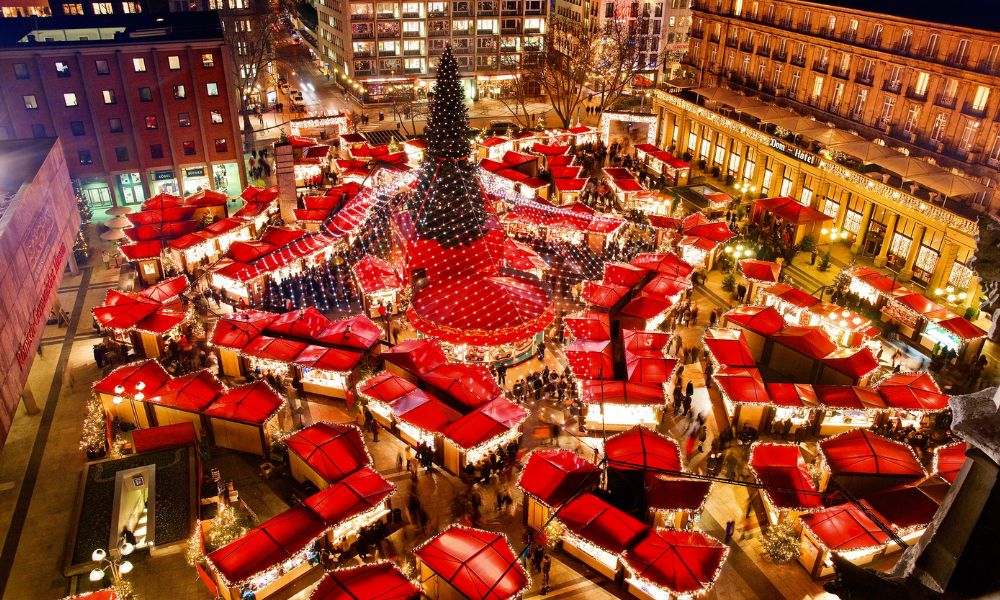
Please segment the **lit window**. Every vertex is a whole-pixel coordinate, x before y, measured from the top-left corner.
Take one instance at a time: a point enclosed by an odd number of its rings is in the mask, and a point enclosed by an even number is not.
[[[23,98],[24,105],[26,109],[30,110],[34,110],[38,108],[36,97],[33,95],[24,95]]]
[[[142,12],[142,4],[135,2],[122,2],[122,9],[124,13],[129,14],[136,14]]]
[[[97,75],[106,75],[110,74],[109,64],[107,60],[95,60],[95,67]]]
[[[145,62],[143,58],[133,58],[133,66],[135,72],[146,72],[146,67]]]
[[[178,127],[191,127],[190,113],[186,112],[178,113]]]
[[[211,112],[211,124],[223,124],[223,115],[221,110],[214,110],[209,111]]]
[[[168,66],[169,70],[180,70],[181,66],[179,56],[173,55],[175,56],[168,56]]]
[[[111,2],[103,2],[99,3],[92,3],[93,13],[96,15],[110,15],[114,13],[113,6]]]
[[[144,120],[146,129],[151,130],[158,129],[158,123],[156,115],[147,115]]]
[[[70,71],[68,63],[60,61],[55,61],[55,68],[57,77],[70,77]]]
[[[102,91],[103,100],[105,104],[116,104],[116,99],[114,90],[107,89]]]
[[[78,102],[77,97],[75,93],[63,93],[64,101],[66,107],[74,107],[78,106]]]
[[[207,83],[206,86],[208,96],[217,96],[219,95],[217,83]]]
[[[196,155],[195,143],[192,141],[186,141],[182,143],[183,154],[187,156]]]
[[[215,148],[216,152],[220,153],[224,153],[228,151],[228,146],[226,138],[219,138],[215,140]]]
[[[204,67],[214,67],[214,55],[211,53],[202,54],[201,60]]]
[[[63,4],[63,11],[65,15],[80,15],[84,14],[82,4]]]
[[[186,98],[186,90],[184,85],[175,85],[173,87],[174,99],[182,99]]]
[[[990,93],[990,88],[985,86],[977,86],[973,101],[972,102],[972,108],[977,111],[981,111],[985,109]]]

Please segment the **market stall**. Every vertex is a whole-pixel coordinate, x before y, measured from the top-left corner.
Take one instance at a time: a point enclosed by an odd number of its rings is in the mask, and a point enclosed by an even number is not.
[[[835,385],[867,385],[871,377],[879,369],[879,362],[868,346],[863,346],[859,348],[841,348],[820,359],[821,366],[817,380],[818,383]]]
[[[285,400],[266,383],[262,381],[252,383],[232,388],[220,395],[203,413],[207,418],[213,441],[216,446],[263,456],[269,453],[272,439],[279,429],[278,414],[286,405]]]
[[[772,307],[756,305],[741,305],[722,314],[722,326],[742,330],[755,362],[763,362],[770,349],[770,337],[784,328],[785,324],[783,317],[777,310]]]
[[[136,264],[136,268],[143,283],[147,285],[151,285],[162,279],[164,274],[162,259],[163,250],[162,241],[158,240],[141,241],[118,246],[118,250],[125,260]]]
[[[529,454],[518,481],[518,485],[524,493],[523,518],[526,525],[535,531],[542,531],[553,510],[578,494],[592,490],[598,483],[600,479],[598,467],[570,450],[537,448]]]
[[[771,411],[768,415],[771,425],[771,430],[775,431],[776,424],[790,422],[789,433],[796,432],[802,427],[809,434],[817,433],[820,416],[819,401],[813,386],[809,384],[789,383],[767,383],[766,387],[771,405]]]
[[[139,428],[149,428],[150,422],[144,401],[147,396],[155,395],[170,380],[170,376],[156,360],[147,359],[118,367],[93,385],[93,392],[101,402],[106,415],[111,418],[115,418]]]
[[[751,350],[748,344],[745,332],[739,329],[713,328],[707,328],[702,338],[702,344],[708,358],[716,370],[724,366],[735,367],[756,368],[756,363]]]
[[[926,349],[940,348],[952,351],[957,355],[956,362],[970,364],[976,360],[982,351],[986,336],[986,332],[963,317],[953,315],[937,321],[929,321],[921,333],[921,345]]]
[[[564,529],[561,536],[562,550],[610,579],[615,579],[620,568],[619,556],[635,544],[651,528],[589,492],[577,496],[561,507],[554,520]]]
[[[836,344],[829,339],[819,327],[790,326],[770,335],[771,351],[766,363],[769,368],[783,376],[799,382],[812,382],[816,380],[822,359],[837,350]]]
[[[739,267],[741,272],[748,282],[748,288],[746,296],[747,302],[755,303],[759,303],[759,290],[770,287],[779,282],[781,269],[781,265],[775,262],[752,259],[739,260]]]
[[[881,334],[881,330],[873,325],[868,318],[841,306],[829,303],[820,303],[808,308],[812,316],[808,324],[820,326],[827,335],[840,346],[844,348],[856,348],[868,343]]]
[[[818,231],[826,221],[833,221],[833,218],[817,210],[788,197],[770,198],[754,200],[751,216],[751,221],[758,223],[774,222],[790,229],[789,244],[800,244],[806,235],[812,235],[818,239]]]
[[[799,517],[802,525],[800,554],[798,560],[814,579],[828,576],[834,572],[831,554],[835,553],[859,565],[869,564],[884,554],[890,537],[872,520],[867,513],[851,503],[845,503]]]
[[[199,270],[214,262],[228,251],[229,247],[236,241],[247,241],[253,238],[254,221],[244,217],[234,216],[217,221],[197,231],[177,238],[167,243],[172,259],[185,273],[194,274]]]
[[[153,395],[147,396],[145,401],[149,407],[156,425],[161,426],[189,422],[193,424],[200,440],[206,436],[206,424],[202,413],[225,391],[225,387],[209,370],[202,370],[171,379]]]
[[[817,488],[801,455],[798,445],[790,444],[770,444],[756,443],[751,446],[750,471],[763,486],[762,496],[769,523],[774,524],[803,513],[814,512],[823,507],[822,495]]]
[[[170,340],[179,338],[182,327],[188,322],[189,315],[184,303],[178,300],[178,295],[188,287],[186,278],[179,276],[137,293],[109,290],[103,303],[92,311],[100,327],[116,341],[132,348],[139,358],[157,358],[164,353]],[[165,288],[177,291],[161,302],[149,296]]]
[[[742,431],[744,427],[751,427],[759,432],[766,431],[771,421],[771,401],[762,376],[756,367],[722,366],[713,376],[713,386],[720,394],[731,426],[736,433]]]
[[[304,504],[314,511],[322,520],[327,527],[325,536],[326,542],[331,548],[342,551],[347,550],[354,544],[361,540],[360,532],[390,514],[389,498],[395,491],[395,485],[369,467],[362,467],[305,499]]]
[[[675,529],[656,528],[651,530],[632,547],[622,554],[622,561],[628,573],[626,580],[630,594],[644,600],[657,600],[674,597],[681,598],[699,596],[712,590],[730,550],[727,546],[705,533]]]
[[[529,585],[528,576],[515,556],[505,535],[453,524],[427,542],[412,551],[415,556],[423,594],[431,600],[504,600],[520,597]]]
[[[951,318],[952,314],[949,310],[920,294],[903,287],[899,287],[889,294],[885,295],[881,310],[881,314],[883,322],[896,323],[899,333],[905,337],[917,339],[926,326],[928,321]]]
[[[585,405],[586,411],[585,427],[589,430],[622,430],[638,425],[654,427],[659,423],[666,403],[666,398],[662,384],[648,384],[614,380],[584,380],[579,382],[581,387],[581,402]]]
[[[940,477],[949,483],[955,483],[962,469],[966,462],[966,454],[968,447],[967,442],[956,442],[934,448],[933,461],[931,472]]]
[[[384,561],[327,571],[311,594],[308,600],[419,600],[421,592],[418,584],[404,575],[395,563]]]
[[[298,482],[311,481],[318,489],[324,489],[356,471],[373,463],[368,453],[360,431],[356,426],[347,424],[333,424],[321,421],[302,429],[287,437],[284,441],[289,453],[289,463],[292,477]]]
[[[397,312],[400,305],[400,293],[404,290],[404,285],[397,271],[387,261],[367,253],[363,258],[354,263],[351,268],[360,292],[366,313],[373,319],[379,318],[379,306],[392,306],[393,314]]]
[[[786,284],[779,283],[769,287],[761,289],[759,295],[759,302],[767,306],[771,306],[778,310],[789,325],[798,326],[806,326],[815,325],[811,321],[811,307],[821,303],[819,299],[798,289]]]
[[[868,387],[848,385],[814,385],[813,390],[820,405],[821,412],[817,415],[816,426],[818,435],[828,436],[852,430],[868,428],[874,425],[879,415],[885,411],[886,405],[876,391]]]
[[[649,171],[658,176],[665,176],[671,186],[682,186],[687,184],[690,173],[690,164],[685,161],[675,157],[668,152],[664,151],[649,143],[635,144],[636,157]]]
[[[646,472],[644,476],[645,480],[645,498],[654,526],[678,529],[686,529],[692,521],[696,522],[700,517],[713,486],[712,482],[708,480],[679,477],[661,473]]]
[[[819,482],[820,489],[825,490],[833,483],[835,488],[844,489],[856,495],[861,496],[883,489],[914,482],[927,476],[914,452],[908,445],[884,437],[864,429],[849,431],[823,440],[818,444],[822,461],[822,472]]]

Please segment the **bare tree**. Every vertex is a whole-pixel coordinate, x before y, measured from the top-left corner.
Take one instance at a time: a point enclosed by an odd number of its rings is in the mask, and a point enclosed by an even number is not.
[[[414,101],[410,99],[397,98],[392,102],[392,114],[398,128],[402,129],[403,133],[408,137],[417,135],[417,121],[426,121],[429,114],[429,103],[426,101]],[[407,125],[407,119],[409,122],[409,128]]]
[[[641,5],[629,1],[619,0],[614,5],[614,16],[604,18],[600,26],[600,33],[592,38],[591,53],[591,70],[589,83],[600,114],[611,108],[619,101],[638,75],[649,68],[645,56],[656,56],[657,36],[651,35],[650,4]]]
[[[595,37],[589,28],[567,24],[552,24],[545,37],[543,53],[543,63],[539,71],[539,82],[542,90],[544,90],[554,111],[564,127],[570,127],[575,113],[582,105],[586,94],[585,87],[591,72],[591,62],[590,49]]]
[[[250,114],[256,106],[253,96],[261,97],[272,83],[273,69],[273,49],[279,27],[278,10],[268,10],[265,4],[263,10],[255,9],[248,11],[227,11],[222,15],[224,30],[224,37],[231,50],[234,63],[233,79],[243,121],[243,129],[245,138],[248,143],[253,143],[253,126],[250,120]]]
[[[534,116],[530,113],[529,104],[531,100],[538,98],[541,86],[539,69],[525,70],[519,69],[510,81],[510,93],[501,95],[499,100],[509,111],[517,124],[521,127],[527,129],[534,125]]]

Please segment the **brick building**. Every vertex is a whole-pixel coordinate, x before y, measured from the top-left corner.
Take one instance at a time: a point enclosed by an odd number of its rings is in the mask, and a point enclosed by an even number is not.
[[[92,205],[135,204],[159,192],[190,193],[206,187],[238,195],[245,179],[239,123],[231,97],[235,89],[230,71],[232,64],[215,12],[163,16],[65,17],[32,20],[22,19],[6,22],[0,34],[0,78],[6,83],[0,90],[0,139],[60,137],[70,175]]]
[[[548,21],[548,0],[458,0],[398,2],[385,2],[357,0],[317,0],[319,56],[327,67],[356,81],[363,87],[366,101],[383,102],[411,96],[414,89],[427,89],[435,74],[437,62],[446,45],[451,44],[467,87],[467,95],[497,96],[507,93],[510,80],[518,69],[529,69],[539,65]]]

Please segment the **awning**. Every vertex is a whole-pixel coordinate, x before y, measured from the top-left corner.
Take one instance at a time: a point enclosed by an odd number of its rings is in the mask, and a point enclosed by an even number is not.
[[[921,478],[925,476],[923,468],[910,447],[903,443],[888,439],[866,430],[853,430],[846,433],[822,440],[819,444],[820,451],[832,474],[895,476]]]
[[[677,443],[672,439],[640,426],[636,426],[626,431],[608,438],[605,443],[605,454],[609,468],[625,470],[646,469],[655,471],[678,472],[682,470],[680,451]]]
[[[745,305],[731,310],[723,314],[723,321],[734,323],[755,333],[765,336],[770,336],[782,330],[786,326],[783,317],[775,308],[769,306]]]
[[[358,391],[365,395],[385,403],[389,403],[416,389],[414,384],[388,371],[384,371],[358,384]]]
[[[437,340],[424,338],[405,340],[383,351],[380,356],[383,360],[413,373],[420,374],[425,373],[447,362],[447,358]]]
[[[395,491],[395,486],[368,466],[349,474],[330,486],[305,499],[304,504],[314,511],[328,527],[334,527],[380,505]]]
[[[711,589],[728,554],[728,547],[712,537],[700,532],[674,529],[657,528],[650,531],[631,548],[623,554],[622,558],[630,572],[640,579],[649,583],[670,595],[699,595]]]
[[[333,484],[359,469],[372,465],[372,460],[368,453],[359,429],[352,425],[320,422],[303,429],[286,438],[285,442],[288,450],[300,458],[327,483]]]
[[[766,387],[772,404],[779,406],[798,408],[799,407],[810,408],[816,408],[819,404],[817,397],[812,385],[808,384],[782,383],[767,383]]]
[[[846,552],[866,549],[875,550],[885,546],[890,537],[863,511],[849,502],[813,513],[800,516],[803,526],[826,547],[835,552]]]
[[[783,221],[797,226],[834,220],[833,218],[822,212],[800,203],[791,198],[782,197],[776,198],[759,199],[754,202],[755,208],[770,212],[777,218]]]
[[[815,485],[800,454],[798,446],[791,444],[755,444],[753,448],[749,467],[760,483],[765,486],[764,493],[774,507],[780,510],[813,510],[822,507],[822,497]]]
[[[528,578],[504,535],[458,525],[452,525],[441,533],[413,551],[419,561],[451,585],[460,594],[466,597],[484,600],[505,600],[520,595],[528,586]]]
[[[739,329],[710,328],[706,330],[702,340],[706,350],[714,360],[717,366],[755,367],[756,363],[746,340],[745,334]]]
[[[685,262],[674,253],[643,253],[638,255],[630,261],[632,265],[651,270],[664,275],[668,275],[677,278],[686,278],[693,272],[694,267]]]
[[[771,340],[811,359],[818,360],[829,355],[837,349],[837,345],[818,327],[798,326],[791,326],[771,335]]]
[[[603,379],[613,377],[614,367],[612,360],[612,351],[610,339],[604,340],[592,340],[580,338],[574,340],[565,347],[565,354],[571,371],[576,379]]]
[[[262,425],[273,416],[284,406],[284,401],[269,385],[262,381],[252,383],[232,388],[217,398],[204,412],[205,416],[255,425]]]
[[[604,501],[590,493],[584,493],[571,500],[561,507],[556,517],[569,533],[613,554],[620,554],[628,549],[649,530],[649,526]]]
[[[530,494],[551,507],[558,506],[585,487],[588,482],[596,482],[598,478],[599,468],[571,451],[560,449],[536,449],[529,454],[518,483],[524,492]]]
[[[953,334],[962,341],[970,341],[980,339],[986,336],[986,332],[963,317],[955,316],[934,323]]]
[[[948,407],[949,396],[942,393],[931,375],[925,371],[916,373],[896,373],[879,383],[876,389],[890,408],[898,410],[933,411],[943,410]]]
[[[406,577],[393,562],[377,562],[354,567],[342,568],[326,572],[319,585],[311,594],[310,600],[418,600],[421,595],[421,591],[417,583]]]
[[[756,368],[730,367],[721,367],[713,377],[716,384],[722,393],[734,403],[757,404],[766,404],[771,402],[762,377]]]
[[[518,427],[527,417],[527,411],[503,397],[498,397],[485,405],[462,417],[445,428],[442,433],[459,447],[465,450],[469,450],[486,443]]]
[[[783,283],[778,283],[763,290],[764,292],[780,299],[784,302],[792,305],[798,308],[805,309],[820,303],[819,299],[799,289]]]

